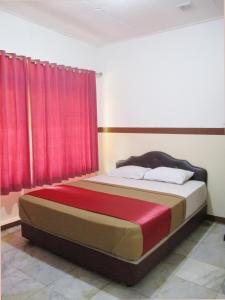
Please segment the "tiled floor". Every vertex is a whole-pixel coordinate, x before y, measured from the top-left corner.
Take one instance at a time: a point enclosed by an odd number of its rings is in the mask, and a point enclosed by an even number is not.
[[[2,232],[2,299],[15,300],[27,299],[34,300],[44,300],[48,299],[61,300],[91,299],[95,300],[138,299],[163,298],[165,299],[188,298],[211,298],[225,299],[225,243],[222,238],[225,232],[225,225],[213,223],[205,222],[180,245],[139,283],[134,287],[127,287],[113,282],[96,274],[83,269],[68,261],[54,255],[29,243],[26,239],[22,238],[19,226]]]

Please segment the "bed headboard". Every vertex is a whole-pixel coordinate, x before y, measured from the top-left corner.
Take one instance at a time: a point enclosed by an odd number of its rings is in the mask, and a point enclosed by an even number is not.
[[[204,168],[194,166],[188,162],[189,161],[174,158],[171,156],[163,152],[159,151],[152,151],[139,156],[132,156],[125,160],[121,160],[116,163],[116,168],[128,165],[133,165],[145,167],[154,168],[162,166],[174,168],[178,168],[188,170],[194,172],[194,176],[190,179],[201,181],[205,181],[203,182],[207,183],[207,172]]]

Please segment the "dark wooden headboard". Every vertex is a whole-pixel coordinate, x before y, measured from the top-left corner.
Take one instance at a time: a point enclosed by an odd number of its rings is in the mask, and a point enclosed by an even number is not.
[[[189,161],[174,158],[171,156],[163,152],[159,151],[152,151],[139,156],[132,156],[125,160],[121,160],[116,163],[116,167],[120,167],[129,165],[133,165],[145,167],[154,168],[162,166],[174,168],[178,168],[188,170],[194,172],[194,176],[190,179],[194,180],[205,181],[203,182],[207,183],[207,172],[204,168],[194,166],[188,162]]]

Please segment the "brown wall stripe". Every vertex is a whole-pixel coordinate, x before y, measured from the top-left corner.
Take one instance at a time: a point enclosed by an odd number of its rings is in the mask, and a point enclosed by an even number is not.
[[[140,133],[149,134],[147,133],[154,134],[184,134],[203,135],[225,135],[225,128],[162,128],[146,127],[148,128],[140,127],[99,127],[97,132],[104,133]]]

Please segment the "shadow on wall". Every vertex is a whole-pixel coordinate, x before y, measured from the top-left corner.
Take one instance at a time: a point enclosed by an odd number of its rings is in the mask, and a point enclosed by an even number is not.
[[[18,208],[17,201],[18,203],[18,198],[25,193],[25,190],[21,190],[20,192],[12,192],[7,195],[1,196],[1,225],[6,223],[7,219],[9,221],[18,218]]]

